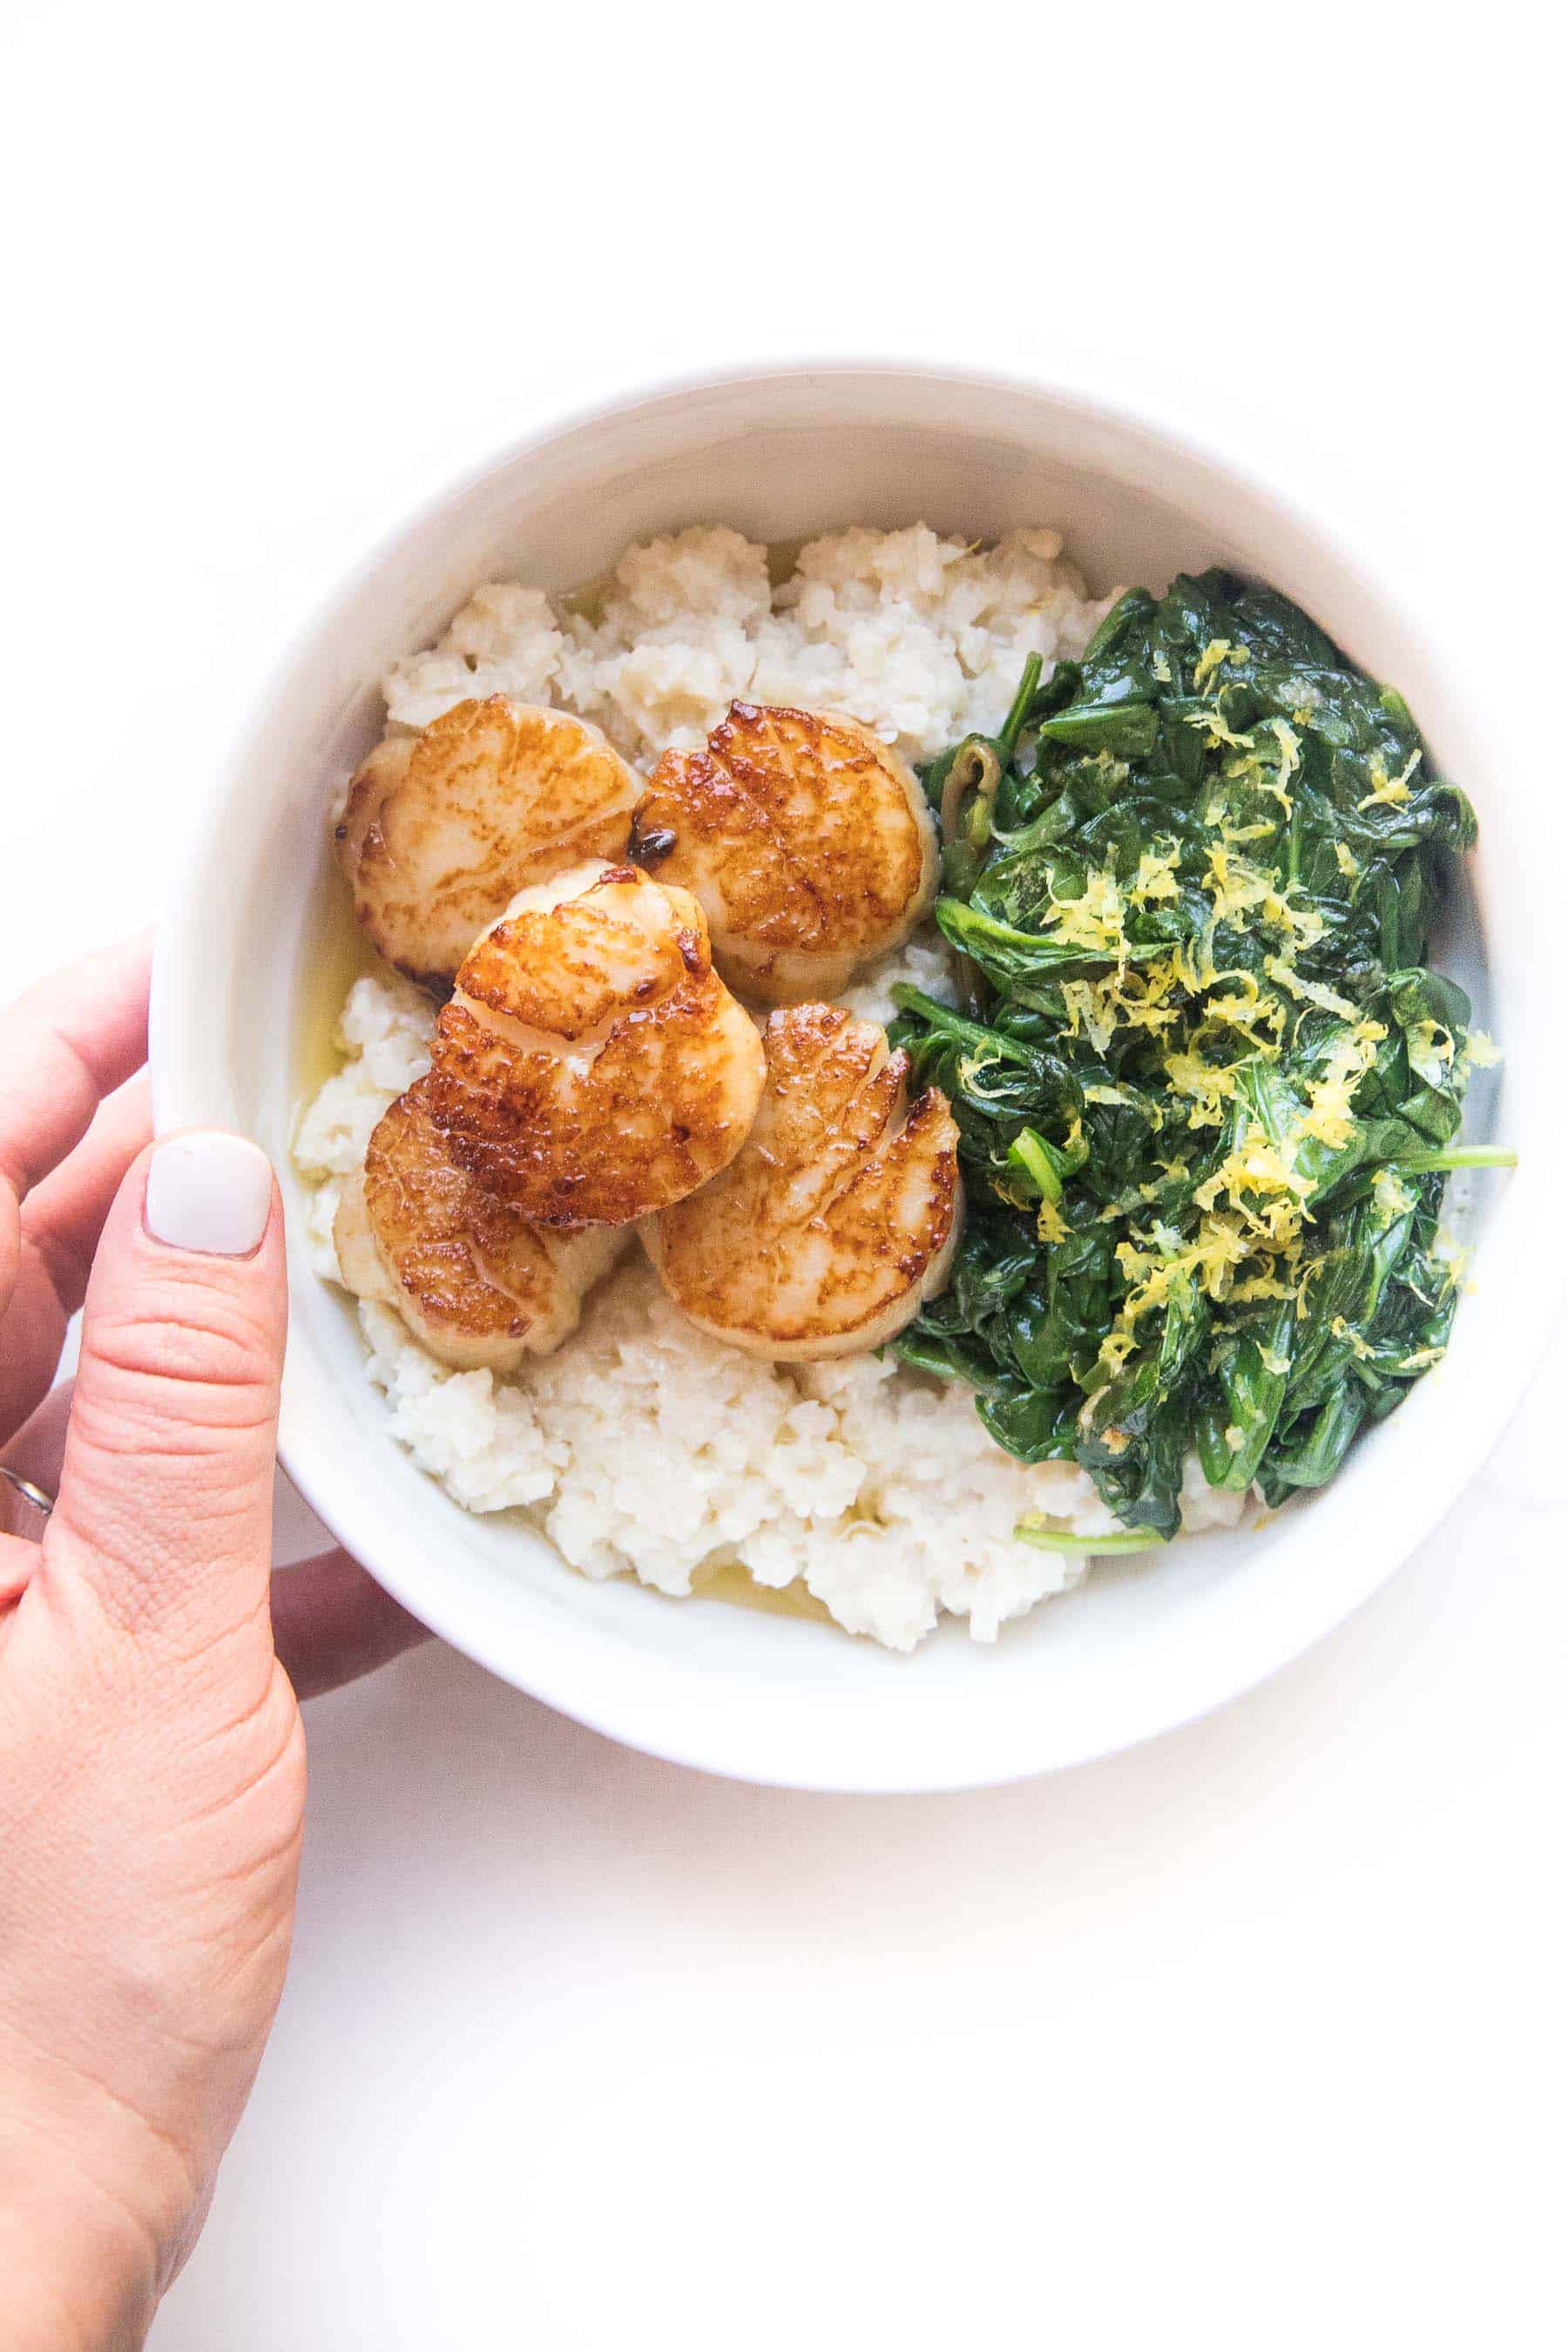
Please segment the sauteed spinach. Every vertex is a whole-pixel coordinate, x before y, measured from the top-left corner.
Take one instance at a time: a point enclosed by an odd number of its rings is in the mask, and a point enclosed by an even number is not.
[[[1331,1478],[1360,1428],[1389,1413],[1445,1349],[1458,1296],[1458,1264],[1438,1233],[1447,1171],[1512,1159],[1456,1141],[1468,1073],[1491,1054],[1462,991],[1424,961],[1453,860],[1475,841],[1476,819],[1464,793],[1437,775],[1405,701],[1363,675],[1303,613],[1274,591],[1219,570],[1121,598],[1078,663],[1061,663],[1043,688],[1033,659],[1000,737],[965,739],[922,779],[943,824],[943,888],[935,919],[958,957],[958,1009],[902,987],[893,1038],[950,1097],[959,1127],[971,1213],[950,1285],[897,1345],[910,1362],[973,1382],[984,1425],[1022,1460],[1076,1459],[1124,1524],[1158,1540],[1178,1531],[1184,1465],[1194,1452],[1210,1484],[1240,1493],[1256,1482],[1269,1504]]]

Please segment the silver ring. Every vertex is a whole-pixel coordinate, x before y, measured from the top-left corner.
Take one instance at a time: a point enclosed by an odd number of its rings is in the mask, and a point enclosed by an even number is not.
[[[36,1483],[0,1463],[0,1475],[15,1491],[17,1495],[47,1521],[55,1507],[55,1497]]]

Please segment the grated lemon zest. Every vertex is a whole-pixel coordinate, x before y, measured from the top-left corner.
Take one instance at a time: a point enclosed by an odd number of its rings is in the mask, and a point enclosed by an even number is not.
[[[1356,803],[1358,813],[1374,805],[1400,804],[1411,799],[1410,780],[1422,759],[1421,748],[1417,746],[1398,775],[1391,780],[1380,761],[1373,760],[1369,765],[1373,780],[1373,790]]]
[[[1300,1001],[1309,1003],[1346,1021],[1355,1022],[1358,1008],[1325,983],[1315,982],[1298,972],[1289,958],[1276,955],[1265,959],[1265,970],[1268,976]]]
[[[1321,1076],[1310,1084],[1307,1108],[1300,1124],[1300,1137],[1312,1137],[1333,1150],[1342,1150],[1350,1143],[1356,1127],[1351,1106],[1359,1085],[1375,1059],[1377,1046],[1388,1034],[1382,1024],[1363,1019],[1336,1040],[1324,1060]]]
[[[1209,640],[1194,667],[1193,686],[1194,693],[1204,693],[1227,659],[1244,663],[1247,657],[1245,650],[1233,648],[1232,642],[1225,637]]]

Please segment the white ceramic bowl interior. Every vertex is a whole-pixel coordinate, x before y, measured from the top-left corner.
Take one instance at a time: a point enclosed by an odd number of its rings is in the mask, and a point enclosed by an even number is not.
[[[498,1673],[578,1718],[649,1751],[755,1780],[837,1790],[914,1790],[994,1782],[1106,1753],[1193,1717],[1258,1682],[1342,1619],[1406,1557],[1470,1477],[1519,1395],[1541,1339],[1554,1099],[1542,1010],[1531,1011],[1523,973],[1546,930],[1546,876],[1529,857],[1529,777],[1483,728],[1485,698],[1442,616],[1408,612],[1369,559],[1280,496],[1185,437],[1072,393],[922,369],[872,366],[760,373],[671,389],[578,419],[504,456],[416,515],[316,617],[237,743],[161,947],[153,1016],[159,1125],[231,1124],[259,1139],[280,1167],[294,1235],[292,1321],[281,1439],[287,1469],[326,1523],[423,1621]],[[1027,521],[1059,524],[1092,585],[1163,584],[1173,571],[1224,560],[1267,578],[1304,604],[1368,669],[1402,686],[1446,769],[1472,791],[1484,827],[1471,899],[1444,952],[1509,1050],[1504,1077],[1474,1101],[1471,1132],[1504,1131],[1524,1152],[1521,1172],[1478,1187],[1476,1293],[1462,1305],[1449,1357],[1322,1493],[1253,1535],[1184,1542],[1169,1553],[1110,1564],[985,1648],[952,1622],[908,1660],[817,1624],[703,1600],[674,1604],[627,1580],[595,1586],[573,1574],[524,1524],[463,1514],[389,1442],[347,1303],[310,1274],[299,1243],[302,1193],[288,1169],[291,1127],[304,1087],[300,1038],[342,982],[324,819],[330,799],[381,730],[377,678],[396,656],[431,641],[478,581],[510,576],[559,589],[597,575],[633,538],[697,520],[724,521],[763,540],[793,540],[858,520],[893,526],[917,520],[977,539]]]

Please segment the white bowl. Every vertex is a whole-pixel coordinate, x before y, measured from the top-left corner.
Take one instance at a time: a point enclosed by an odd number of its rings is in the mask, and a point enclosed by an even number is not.
[[[1531,773],[1490,730],[1485,682],[1469,677],[1446,614],[1412,611],[1374,561],[1291,500],[1184,435],[1078,393],[937,369],[859,365],[751,373],[675,386],[579,417],[503,454],[411,517],[311,622],[237,742],[159,950],[153,1064],[159,1125],[231,1124],[260,1140],[279,1168],[293,1229],[292,1328],[284,1391],[281,1452],[289,1474],[328,1526],[422,1621],[500,1675],[595,1727],[654,1753],[757,1781],[844,1790],[919,1790],[997,1782],[1110,1752],[1213,1708],[1297,1655],[1367,1597],[1427,1534],[1479,1465],[1521,1391],[1551,1316],[1541,1271],[1560,1261],[1552,1195],[1558,1071],[1548,1067],[1547,1010],[1525,988],[1528,965],[1548,939],[1548,866],[1531,853]],[[781,541],[853,522],[916,520],[980,539],[1028,520],[1057,523],[1098,589],[1229,561],[1296,597],[1364,667],[1404,688],[1445,769],[1470,791],[1483,821],[1473,909],[1446,952],[1508,1052],[1505,1078],[1468,1122],[1521,1146],[1521,1172],[1482,1179],[1475,1276],[1447,1360],[1352,1455],[1334,1484],[1256,1534],[1183,1542],[1166,1555],[1107,1567],[984,1648],[951,1622],[909,1660],[819,1625],[703,1600],[671,1603],[627,1580],[591,1585],[516,1521],[466,1516],[391,1443],[346,1302],[310,1273],[300,1244],[301,1192],[288,1169],[291,1122],[303,1087],[294,1045],[321,948],[328,798],[381,730],[377,679],[395,657],[434,638],[476,582],[502,575],[562,588],[599,573],[632,538],[703,520]]]

